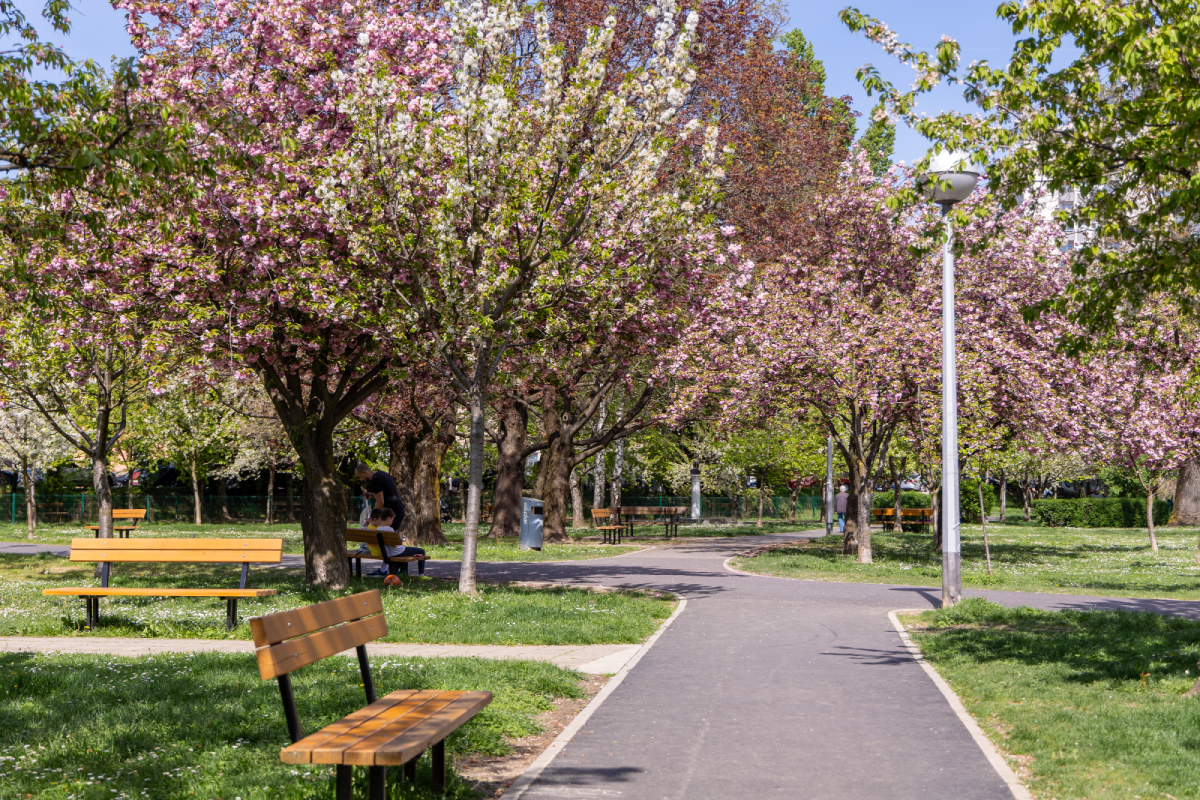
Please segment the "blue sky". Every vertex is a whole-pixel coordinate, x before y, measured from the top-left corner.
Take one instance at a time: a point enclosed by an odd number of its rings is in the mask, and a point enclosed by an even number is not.
[[[933,47],[943,33],[956,38],[962,46],[964,62],[980,59],[1004,63],[1011,51],[1012,36],[1007,26],[995,17],[996,0],[854,0],[855,7],[888,23],[906,41],[923,50]],[[834,96],[851,95],[856,109],[865,115],[873,105],[855,78],[855,71],[866,62],[874,63],[891,80],[904,87],[911,81],[912,71],[900,66],[871,42],[848,31],[836,17],[845,4],[840,0],[790,0],[785,7],[792,27],[800,27],[813,44],[818,57],[826,63],[828,92]],[[63,44],[73,58],[92,58],[106,65],[113,56],[133,55],[124,30],[124,16],[102,0],[76,0],[73,33]],[[920,136],[903,127],[898,131],[895,158],[910,163],[924,155],[928,146]],[[968,108],[960,94],[944,86],[921,104],[924,111],[931,114],[951,108],[963,110]],[[19,4],[33,20],[41,7],[39,0],[24,0]],[[860,119],[860,131],[867,124]]]

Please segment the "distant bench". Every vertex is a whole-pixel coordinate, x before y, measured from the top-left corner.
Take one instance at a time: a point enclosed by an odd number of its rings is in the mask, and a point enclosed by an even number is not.
[[[386,546],[397,547],[403,546],[400,533],[395,531],[387,532],[374,529],[347,528],[345,534],[348,548],[351,541],[378,547],[382,555],[378,556],[369,553],[347,552],[351,569],[361,578],[363,559],[383,561],[387,565],[389,574],[408,574],[408,563],[430,559],[426,556],[405,556],[395,557],[387,555]]]
[[[93,629],[99,626],[99,598],[104,597],[214,597],[227,599],[226,628],[231,631],[237,624],[237,599],[277,595],[276,589],[246,589],[250,564],[281,564],[283,542],[282,538],[240,540],[228,539],[72,539],[70,561],[101,563],[101,587],[46,588],[42,594],[53,596],[79,596],[85,600],[87,625]],[[200,588],[109,588],[110,564],[123,562],[172,563],[238,563],[242,565],[238,589]]]
[[[117,520],[144,520],[147,514],[147,509],[112,509],[113,530],[122,538],[128,538],[130,531],[138,530],[136,523],[132,525],[117,525]],[[95,531],[95,537],[99,538],[100,526],[85,526],[86,529]]]
[[[927,531],[929,526],[933,521],[933,510],[929,508],[901,508],[901,524],[915,524],[921,526],[922,531]],[[872,509],[872,516],[876,518],[881,522],[895,522],[895,512],[894,508]]]
[[[635,526],[663,526],[666,538],[678,535],[678,518],[691,512],[689,507],[654,506],[648,507],[634,507],[624,506],[617,509],[618,520],[626,527],[626,535],[632,536]],[[653,517],[648,520],[639,520],[638,517]]]

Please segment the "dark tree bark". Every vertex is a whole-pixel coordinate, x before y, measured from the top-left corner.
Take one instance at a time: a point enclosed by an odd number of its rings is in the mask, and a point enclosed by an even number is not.
[[[286,521],[291,522],[295,522],[295,497],[294,474],[290,471],[284,474],[284,483],[286,495],[286,515],[287,513]]]
[[[386,433],[389,446],[389,474],[396,483],[406,514],[398,529],[413,542],[416,538],[415,524],[416,516],[413,512],[416,506],[413,473],[419,434],[415,432],[399,433],[389,429]]]
[[[526,447],[528,435],[528,407],[523,400],[508,400],[498,414],[498,430],[495,437],[498,454],[496,483],[493,498],[492,520],[489,536],[493,538],[515,537],[519,536],[521,499],[525,474]]]
[[[215,481],[216,485],[218,510],[224,523],[232,520],[228,510],[227,487],[227,480],[224,478],[219,478]]]
[[[1200,525],[1200,460],[1193,458],[1187,460],[1180,469],[1176,484],[1172,514],[1170,525],[1193,526]]]
[[[448,405],[416,444],[413,465],[413,489],[415,505],[412,511],[415,518],[414,531],[414,542],[419,545],[444,545],[449,543],[442,529],[440,510],[440,486],[442,474],[442,464],[445,454],[454,443],[457,414],[453,405]]]

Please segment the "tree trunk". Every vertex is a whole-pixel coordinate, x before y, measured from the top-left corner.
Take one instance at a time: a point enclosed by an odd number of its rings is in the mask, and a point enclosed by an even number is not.
[[[203,504],[200,484],[198,459],[194,454],[190,461],[191,476],[193,492],[194,514],[194,524],[199,525],[203,525]]]
[[[543,524],[544,540],[561,543],[570,541],[565,531],[570,474],[575,452],[573,432],[575,427],[564,423],[564,418],[571,419],[571,414],[566,401],[556,387],[548,386],[543,389],[542,412],[543,433],[548,446],[541,460],[539,472],[540,498],[545,502]]]
[[[25,496],[27,531],[27,536],[30,540],[35,538],[35,529],[37,525],[36,493],[34,475],[34,470],[27,457],[21,457],[21,469],[25,484]]]
[[[611,504],[613,508],[619,508],[622,503],[623,477],[624,466],[625,444],[623,439],[616,442],[615,448],[614,465],[611,492]]]
[[[758,482],[758,492],[759,496],[758,501],[758,516],[756,526],[758,528],[763,528],[764,494],[765,488],[760,474]]]
[[[333,590],[345,589],[350,578],[345,546],[344,532],[347,525],[348,490],[338,479],[332,468],[332,441],[327,451],[328,459],[313,459],[314,452],[300,458],[305,471],[301,489],[301,522],[305,554],[305,578],[308,585]]]
[[[1179,470],[1174,497],[1174,501],[1170,524],[1184,526],[1193,526],[1200,525],[1200,460],[1193,458],[1186,461]]]
[[[274,496],[276,469],[273,462],[268,469],[268,481],[266,493],[266,525],[274,524]]]
[[[476,557],[481,505],[483,462],[486,428],[486,388],[477,382],[469,394],[469,463],[468,490],[465,516],[466,520],[458,591],[463,594],[476,595]]]
[[[416,518],[413,528],[415,543],[419,545],[444,545],[448,543],[441,526],[440,501],[440,489],[442,474],[442,463],[446,452],[453,443],[455,435],[456,412],[453,406],[447,406],[435,422],[436,428],[416,444],[413,477],[413,486],[415,501],[415,509],[410,509]]]
[[[605,502],[607,474],[606,453],[608,448],[603,448],[595,456],[595,462],[593,468],[593,478],[594,482],[593,493],[593,509],[599,509],[608,508]],[[596,433],[600,434],[604,429],[606,424],[607,407],[602,404],[598,411],[596,426]]]
[[[1033,490],[1033,486],[1025,482],[1021,483],[1024,522],[1029,522],[1031,519],[1031,505]]]
[[[286,495],[286,510],[287,516],[286,521],[290,523],[295,522],[294,474],[290,471],[284,474],[284,483]]]
[[[397,433],[393,431],[387,431],[388,451],[388,473],[396,483],[396,488],[400,493],[400,502],[404,504],[404,518],[400,523],[400,532],[411,539],[415,540],[417,533],[412,529],[417,516],[412,513],[417,504],[416,493],[413,487],[413,472],[417,457],[417,433]]]
[[[108,478],[107,459],[107,451],[101,448],[103,437],[98,437],[99,441],[92,457],[93,487],[97,499],[98,513],[99,538],[111,538],[113,531],[112,513],[113,507],[113,501],[111,489]]]
[[[1002,524],[1006,524],[1007,492],[1007,475],[1002,471],[1000,474],[1000,497],[999,516],[998,521]]]
[[[933,550],[936,552],[941,550],[942,544],[942,524],[941,507],[940,484],[930,483],[930,491],[933,538]]]
[[[984,497],[983,484],[987,477],[986,472],[984,478],[979,481],[978,486],[978,495],[984,544],[985,548],[985,557],[989,576],[993,574],[990,556],[990,547],[987,528],[987,514],[984,502]]]
[[[1153,516],[1154,503],[1156,495],[1154,491],[1148,491],[1146,505],[1146,515],[1151,551],[1157,554],[1159,550],[1156,539],[1156,535]]]
[[[224,477],[216,479],[217,501],[218,508],[222,522],[231,522],[231,517],[228,510],[227,489],[227,481]]]
[[[499,440],[497,444],[497,474],[492,506],[492,520],[489,536],[493,538],[518,537],[520,527],[521,503],[525,473],[525,456],[523,452],[527,444],[528,426],[528,408],[522,403],[508,402],[500,414],[499,425]]]
[[[582,488],[578,478],[578,468],[572,468],[570,474],[570,489],[572,512],[572,527],[574,531],[581,531],[586,525]]]
[[[894,457],[889,457],[888,462],[891,473],[894,497],[893,508],[894,515],[892,529],[894,533],[902,533],[903,529],[902,524],[901,482],[902,477],[906,470],[906,457],[902,457],[899,469],[896,468]]]
[[[792,487],[790,487],[790,497],[789,524],[796,524],[796,515],[799,491],[799,481],[796,481]]]

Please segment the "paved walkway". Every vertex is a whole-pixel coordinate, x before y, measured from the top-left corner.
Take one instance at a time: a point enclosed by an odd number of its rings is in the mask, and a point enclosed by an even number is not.
[[[489,563],[478,566],[483,579],[555,581],[670,591],[689,598],[687,608],[527,791],[522,800],[628,800],[841,797],[905,799],[1008,800],[1011,794],[934,685],[904,647],[886,616],[887,610],[936,606],[941,591],[932,588],[790,580],[730,573],[722,564],[729,556],[753,546],[798,538],[800,534],[685,542],[619,557],[582,562]],[[1058,609],[1122,608],[1200,617],[1200,603],[967,590],[967,596],[983,596],[1000,603]],[[457,576],[457,562],[428,562],[428,573],[449,578]]]
[[[639,648],[635,645],[545,646],[496,646],[372,643],[367,646],[370,657],[474,657],[494,659],[524,659],[548,661],[558,665],[593,674],[611,674],[620,670]],[[113,655],[130,657],[178,652],[187,653],[203,652],[254,653],[254,647],[251,641],[188,639],[162,639],[106,637],[0,637],[0,652],[30,652]],[[354,650],[348,650],[340,655],[354,657]]]

